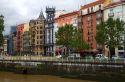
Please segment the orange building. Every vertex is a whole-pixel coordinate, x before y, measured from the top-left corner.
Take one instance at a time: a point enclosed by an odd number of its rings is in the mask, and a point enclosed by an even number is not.
[[[114,1],[112,0],[104,0],[104,7],[108,6],[109,5]]]
[[[67,24],[74,24],[72,25],[77,26],[77,20],[79,13],[79,11],[76,11],[68,13],[58,16],[60,17],[55,18],[55,22],[57,26],[58,27],[65,26]]]
[[[97,48],[96,39],[95,40],[96,34],[96,28],[97,24],[98,24],[102,21],[103,17],[103,4],[104,0],[99,0],[85,5],[83,7],[82,5],[80,11],[81,17],[81,24],[82,22],[81,26],[83,31],[83,39],[90,45],[91,49],[96,49]]]
[[[23,39],[22,38],[23,34],[24,24],[19,24],[19,26],[18,24],[16,29],[17,31],[17,36],[16,34],[17,40],[16,39],[17,43],[17,52],[20,53],[24,50],[21,49],[23,49],[22,45],[22,41]]]

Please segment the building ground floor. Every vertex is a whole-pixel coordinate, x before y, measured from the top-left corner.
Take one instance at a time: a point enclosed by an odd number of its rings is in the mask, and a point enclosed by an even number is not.
[[[55,56],[55,46],[53,45],[45,45],[44,50],[44,55],[47,56]]]
[[[105,48],[104,54],[106,55],[104,56],[108,56],[107,57],[111,55],[120,57],[124,58],[123,57],[125,58],[125,51],[123,46],[115,48],[112,50],[110,52],[108,48]]]

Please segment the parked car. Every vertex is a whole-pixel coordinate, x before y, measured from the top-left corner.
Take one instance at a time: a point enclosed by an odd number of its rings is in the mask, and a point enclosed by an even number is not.
[[[117,56],[112,56],[113,61],[114,60],[118,60],[120,58]]]
[[[3,60],[5,58],[1,57],[0,56],[0,60]]]
[[[68,58],[80,58],[80,54],[74,53],[73,53],[69,55]]]
[[[104,55],[102,54],[97,54],[95,58],[95,59],[100,60],[107,60],[109,58]]]
[[[61,58],[63,56],[61,55],[57,55],[56,58]]]

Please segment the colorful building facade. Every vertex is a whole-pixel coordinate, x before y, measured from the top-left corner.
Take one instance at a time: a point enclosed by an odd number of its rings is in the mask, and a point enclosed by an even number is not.
[[[29,51],[35,55],[43,55],[44,53],[44,32],[45,20],[42,10],[39,16],[36,20],[31,20],[29,24],[30,28],[29,26],[29,45],[31,49],[30,50],[32,51]]]
[[[23,34],[22,38],[23,36],[23,50],[24,54],[29,54],[30,49],[29,46],[29,23],[25,23],[27,24],[24,24]]]
[[[125,0],[112,0],[112,3],[104,8],[104,21],[108,20],[109,17],[111,17],[115,19],[118,18],[121,20],[123,20],[125,23]],[[122,37],[124,41],[120,42],[122,43],[122,46],[119,46],[117,49],[116,47],[112,55],[121,56],[123,57],[124,55],[125,57],[124,52],[125,52],[124,49],[125,45],[124,47],[125,43],[124,45],[125,37],[125,35],[122,35],[124,36],[120,36]],[[109,49],[108,51],[107,49],[107,55],[108,53]]]
[[[73,26],[77,26],[78,22],[78,19],[79,11],[75,11],[61,15],[56,18],[55,17],[55,22],[57,26],[57,27],[61,27],[66,25],[67,24],[72,24]]]
[[[101,0],[99,0],[85,5],[83,7],[82,5],[80,11],[81,23],[81,27],[83,31],[83,38],[89,45],[91,50],[93,50],[97,49],[97,45],[95,37],[96,37],[96,28],[97,24],[99,24],[103,19],[103,2],[105,1]]]
[[[18,24],[16,29],[17,31],[16,40],[16,44],[17,52],[21,54],[22,54],[23,50],[23,44],[22,46],[23,42],[23,36],[22,38],[23,34],[24,24],[19,24],[19,26]]]
[[[8,40],[9,49],[8,50],[8,54],[12,55],[13,53],[14,55],[14,44],[13,39],[15,36],[16,30],[16,26],[11,26],[10,33]]]

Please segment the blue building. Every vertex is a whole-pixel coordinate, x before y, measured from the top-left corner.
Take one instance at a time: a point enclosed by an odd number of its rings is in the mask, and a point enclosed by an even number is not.
[[[16,26],[11,26],[10,33],[8,40],[8,54],[13,54],[14,53],[13,50],[14,52],[13,48],[13,44],[14,46],[13,41],[13,37],[16,36]]]

